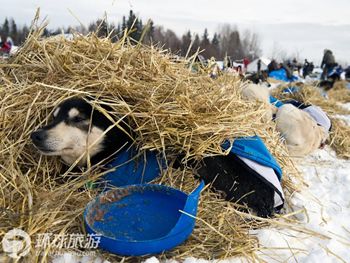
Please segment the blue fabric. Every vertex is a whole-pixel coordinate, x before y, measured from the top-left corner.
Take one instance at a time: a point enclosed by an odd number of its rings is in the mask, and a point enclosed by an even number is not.
[[[282,178],[282,169],[266,147],[260,137],[256,136],[246,137],[239,138],[234,140],[230,153],[232,153],[245,158],[249,159],[258,163],[265,166],[272,168],[275,172],[279,180],[283,179]],[[229,141],[225,141],[222,145],[222,149],[226,150],[230,148],[231,144]]]
[[[291,86],[293,87],[288,87],[282,90],[282,93],[290,93],[290,94],[294,93],[299,92],[300,88],[299,87]]]
[[[296,76],[292,76],[292,77],[290,80],[287,76],[286,70],[283,68],[280,69],[272,71],[269,73],[269,77],[274,78],[274,79],[283,81],[287,82],[291,82],[297,80],[297,78]]]
[[[269,99],[270,99],[270,103],[277,107],[278,108],[282,106],[283,104],[281,101],[276,98],[272,96],[270,96]]]
[[[291,104],[300,109],[304,109],[310,106],[311,105],[305,104],[303,103],[293,99],[283,101],[283,102],[272,96],[270,96],[270,103],[279,108],[285,104]]]
[[[341,77],[340,76],[343,72],[343,70],[341,66],[332,66],[328,71],[327,77],[337,76]]]
[[[106,168],[110,169],[115,167],[115,170],[110,172],[103,176],[104,181],[106,181],[110,184],[117,187],[134,184],[140,184],[150,182],[161,174],[162,167],[164,167],[166,163],[159,164],[156,152],[152,151],[147,151],[142,155],[135,159],[133,159],[138,153],[135,148],[131,148],[120,152],[112,162],[106,165]]]

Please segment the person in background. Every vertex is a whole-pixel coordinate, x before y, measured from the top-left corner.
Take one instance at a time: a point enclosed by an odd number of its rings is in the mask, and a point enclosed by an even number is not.
[[[234,74],[235,72],[235,71],[232,66],[232,62],[230,58],[226,57],[225,56],[224,64],[226,65],[225,68],[225,72],[230,74]]]
[[[280,66],[278,67],[285,69],[287,78],[290,79],[292,78],[293,74],[293,72],[291,68],[292,65],[287,63],[280,63]]]
[[[260,58],[257,62],[257,72],[260,76],[261,70],[261,62]]]
[[[215,79],[217,78],[220,72],[220,69],[214,57],[211,57],[208,61],[208,66],[209,74],[210,78]]]
[[[267,67],[268,69],[268,73],[272,72],[272,71],[280,69],[278,67],[278,65],[275,59],[272,59],[270,63],[269,63]]]
[[[243,61],[244,69],[243,67],[245,73],[246,69],[247,71],[247,67],[250,62],[248,58],[244,58]]]
[[[310,71],[309,73],[309,68],[310,64],[307,59],[305,59],[303,67],[303,78],[305,78],[308,74],[309,76]]]
[[[335,62],[335,58],[331,50],[325,49],[324,52],[323,59],[322,57],[321,67],[323,70],[321,77],[322,80],[325,80],[327,77],[328,72],[330,72],[333,68],[333,67],[337,66],[337,63]]]
[[[11,50],[12,45],[12,41],[7,37],[5,36],[7,35],[1,35],[0,46],[0,55],[1,53],[5,54],[9,54]]]
[[[309,74],[313,72],[314,68],[314,66],[313,62],[310,62],[309,68],[308,73],[309,71]]]
[[[350,81],[350,66],[348,66],[345,70],[345,76],[346,80]]]
[[[291,61],[291,66],[290,67],[292,71],[294,71],[298,70],[298,62],[296,58],[293,58],[292,63]]]
[[[273,71],[277,70],[284,69],[286,73],[286,77],[289,79],[291,79],[293,75],[293,73],[291,69],[288,65],[289,64],[290,66],[290,62],[287,61],[286,63],[277,63],[276,60],[273,59],[268,65],[267,67],[268,69],[268,74],[269,74]]]
[[[236,69],[237,73],[242,74],[242,68],[239,64],[239,67],[238,65]]]

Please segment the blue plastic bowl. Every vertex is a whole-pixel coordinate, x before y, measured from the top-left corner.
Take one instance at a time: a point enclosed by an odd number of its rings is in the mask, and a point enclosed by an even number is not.
[[[189,195],[173,188],[161,185],[144,184],[142,185],[134,185],[107,191],[103,193],[89,203],[86,208],[84,214],[85,225],[88,233],[93,234],[101,235],[100,239],[99,248],[119,255],[130,256],[136,256],[159,253],[173,248],[187,239],[192,232],[195,224],[195,218],[186,214],[196,216],[199,195],[204,186],[204,182],[200,182],[202,183]]]

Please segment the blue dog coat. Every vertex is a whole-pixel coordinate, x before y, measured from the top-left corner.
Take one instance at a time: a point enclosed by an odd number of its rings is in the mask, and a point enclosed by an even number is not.
[[[273,188],[275,192],[275,208],[280,209],[283,205],[284,201],[284,197],[280,181],[282,177],[282,171],[280,167],[268,150],[262,141],[257,135],[252,137],[235,139],[232,148],[229,140],[222,144],[222,147],[225,151],[231,147],[230,154],[235,154],[263,180],[268,186]],[[150,182],[161,174],[161,170],[165,167],[165,163],[163,159],[157,157],[156,152],[148,151],[136,158],[138,152],[135,148],[131,147],[130,148],[119,152],[113,161],[106,165],[107,169],[115,169],[103,176],[104,181],[111,185],[119,187],[122,186],[134,184],[138,184]]]
[[[146,151],[138,157],[138,151],[133,146],[125,150],[122,150],[119,152],[114,160],[106,165],[106,168],[111,169],[115,169],[103,176],[104,181],[106,181],[111,185],[119,187],[121,186],[146,183],[151,181],[160,175],[163,167],[164,167],[164,161],[160,161],[160,158],[158,158],[156,152],[150,151]]]
[[[222,144],[222,148],[226,150],[230,149],[230,154],[234,154],[238,156],[246,165],[256,172],[256,175],[259,176],[266,183],[267,187],[270,187],[274,189],[275,193],[274,201],[275,203],[274,207],[277,209],[282,209],[284,202],[284,196],[280,182],[282,175],[282,169],[266,147],[260,137],[256,136],[251,137],[247,137],[236,139],[233,143],[231,148],[231,142],[226,141]]]

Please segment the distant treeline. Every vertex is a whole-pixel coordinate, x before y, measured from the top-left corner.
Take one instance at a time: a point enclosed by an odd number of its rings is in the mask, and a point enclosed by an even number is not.
[[[2,25],[0,25],[0,37],[2,38],[7,37],[11,37],[14,42],[14,43],[18,45],[23,43],[29,33],[29,27],[25,25],[20,28],[19,29],[14,19],[11,19],[5,18],[5,19]],[[4,41],[7,39],[2,39],[0,40]]]
[[[142,37],[142,42],[146,44],[158,44],[176,54],[182,56],[194,54],[198,50],[204,50],[201,54],[208,59],[212,57],[221,60],[228,56],[235,60],[245,58],[253,59],[261,55],[259,36],[251,31],[245,31],[242,35],[237,28],[227,24],[221,26],[210,39],[207,29],[205,29],[202,35],[195,34],[190,31],[185,32],[180,39],[172,29],[165,29],[161,26],[155,25],[151,19],[145,25],[140,18],[137,18],[134,12],[130,9],[128,17],[123,16],[122,21],[117,24],[112,23],[105,19],[99,19],[91,23],[86,27],[82,26],[57,29],[53,30],[45,29],[44,34],[46,36],[56,35],[62,33],[68,33],[75,31],[85,34],[89,32],[97,32],[98,36],[103,37],[110,37],[112,41],[116,41],[124,34],[125,30],[130,30],[130,37],[138,42]],[[24,41],[29,32],[29,27],[25,25],[19,28],[14,20],[6,18],[0,28],[0,32],[1,36],[10,36],[16,45],[21,45]]]

